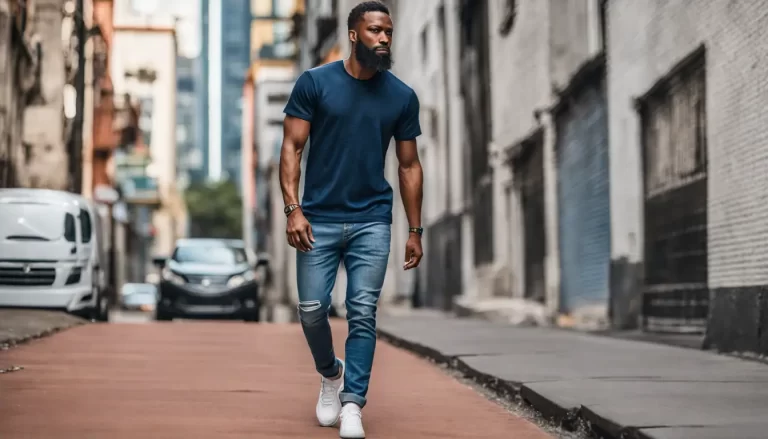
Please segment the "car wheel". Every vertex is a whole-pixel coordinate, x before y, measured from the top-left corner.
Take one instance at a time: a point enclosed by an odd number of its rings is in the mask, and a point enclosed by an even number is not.
[[[171,316],[167,313],[162,311],[157,308],[156,309],[155,316],[155,320],[158,321],[171,321],[173,320]]]
[[[260,311],[260,306],[259,308],[258,306],[247,312],[246,316],[244,317],[244,321],[249,322],[260,322],[261,318]]]

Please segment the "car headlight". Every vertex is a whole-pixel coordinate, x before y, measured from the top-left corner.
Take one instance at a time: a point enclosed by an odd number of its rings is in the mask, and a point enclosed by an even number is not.
[[[228,287],[232,288],[240,286],[255,279],[255,274],[251,271],[247,271],[241,274],[232,276],[228,281],[227,284]]]
[[[162,275],[163,279],[174,284],[178,285],[182,285],[186,283],[186,280],[181,276],[174,273],[169,269],[163,269]]]

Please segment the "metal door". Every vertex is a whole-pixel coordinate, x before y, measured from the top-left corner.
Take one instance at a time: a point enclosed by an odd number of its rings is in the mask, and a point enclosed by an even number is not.
[[[520,156],[514,159],[514,172],[515,184],[520,195],[521,205],[523,216],[524,244],[524,294],[525,298],[544,303],[546,299],[545,272],[546,241],[543,166],[543,146],[542,137],[538,135],[531,140],[524,142]]]
[[[461,294],[462,280],[461,259],[463,252],[461,237],[462,215],[447,215],[428,228],[426,232],[428,234],[426,258],[428,258],[427,264],[426,295],[424,302],[426,307],[448,311],[452,310],[454,298]]]
[[[608,305],[610,274],[610,208],[606,96],[602,78],[581,88],[555,118],[557,134],[556,149],[559,231],[559,260],[561,275],[559,312],[567,314],[581,307],[593,305]]]
[[[701,48],[675,69],[640,101],[640,109],[644,172],[644,218],[645,270],[642,315],[645,330],[692,332],[704,332],[709,312],[708,259],[708,189],[706,119],[706,77],[704,52]]]

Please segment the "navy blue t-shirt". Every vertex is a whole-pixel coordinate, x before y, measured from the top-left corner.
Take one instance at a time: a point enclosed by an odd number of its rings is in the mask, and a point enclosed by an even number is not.
[[[390,72],[380,72],[367,81],[355,78],[346,71],[342,61],[335,61],[306,71],[298,78],[284,111],[288,115],[310,121],[309,150],[306,164],[302,210],[309,221],[343,223],[382,222],[392,223],[393,190],[385,178],[385,156],[391,139],[402,140],[416,139],[421,133],[419,118],[419,101],[414,91]]]

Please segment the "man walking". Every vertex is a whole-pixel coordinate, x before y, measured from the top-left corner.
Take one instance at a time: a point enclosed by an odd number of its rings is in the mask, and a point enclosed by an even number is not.
[[[377,1],[366,1],[353,8],[348,17],[348,35],[352,49],[349,58],[307,70],[298,78],[285,109],[284,135],[280,163],[280,179],[287,218],[287,241],[297,249],[297,278],[300,321],[317,369],[321,376],[321,389],[315,412],[321,425],[334,426],[341,419],[340,438],[365,438],[360,410],[365,406],[376,341],[376,309],[386,271],[390,250],[393,192],[384,175],[385,158],[389,142],[394,136],[399,164],[400,191],[410,227],[394,233],[408,233],[404,269],[417,268],[422,257],[421,234],[421,213],[423,176],[415,139],[421,134],[419,119],[419,101],[413,90],[388,71],[392,66],[391,49],[393,27],[388,8]],[[343,262],[347,273],[346,311],[349,329],[343,362],[334,352],[328,315],[338,267]],[[308,137],[311,141],[307,159],[303,199],[299,204],[300,162]]]

